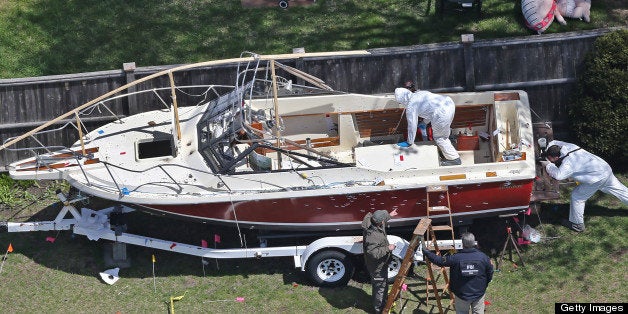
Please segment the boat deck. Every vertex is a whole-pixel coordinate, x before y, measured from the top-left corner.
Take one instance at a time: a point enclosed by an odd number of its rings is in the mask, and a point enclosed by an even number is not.
[[[283,143],[282,148],[305,154],[309,153],[303,146],[314,148],[322,154],[331,156],[341,162],[383,171],[399,169],[426,169],[439,167],[440,156],[434,141],[423,141],[419,132],[415,146],[405,149],[393,145],[404,140],[407,127],[404,109],[390,97],[347,94],[347,95],[325,96],[324,107],[312,107],[293,99],[281,100],[287,111],[281,114],[284,128],[281,132],[282,137],[302,146]],[[513,93],[497,96],[492,93],[470,93],[466,94],[451,94],[456,103],[456,112],[452,126],[451,141],[459,152],[463,165],[471,165],[504,161],[504,152],[530,141],[519,126],[520,114],[516,104],[519,99],[519,94]],[[273,169],[279,169],[276,153],[266,150],[259,150],[258,153],[269,158]],[[526,158],[518,155],[509,160]]]

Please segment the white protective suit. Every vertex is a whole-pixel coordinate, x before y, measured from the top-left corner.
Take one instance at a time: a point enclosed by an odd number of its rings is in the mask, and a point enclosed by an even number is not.
[[[546,172],[553,178],[557,180],[563,180],[571,177],[580,184],[572,191],[571,198],[569,221],[576,224],[583,224],[585,203],[597,190],[613,195],[620,199],[624,204],[628,204],[628,188],[625,186],[615,177],[609,164],[599,157],[583,149],[573,151],[579,148],[578,146],[570,143],[554,140],[549,143],[548,147],[555,145],[561,146],[561,157],[572,151],[569,155],[562,160],[562,164],[558,167],[552,163],[546,164]]]
[[[405,88],[396,88],[395,93],[396,101],[406,106],[407,130],[407,142],[411,144],[414,143],[417,130],[418,122],[419,117],[423,118],[425,124],[432,123],[433,136],[437,145],[446,159],[451,160],[459,158],[460,156],[449,139],[451,132],[450,127],[454,117],[455,111],[455,105],[453,101],[450,97],[436,94],[422,90],[417,91],[413,93],[409,90]]]

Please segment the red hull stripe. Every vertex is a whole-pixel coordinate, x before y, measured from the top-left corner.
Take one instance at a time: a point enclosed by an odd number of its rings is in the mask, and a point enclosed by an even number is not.
[[[230,202],[187,205],[140,205],[156,210],[195,219],[204,220],[235,221],[235,215],[239,221],[256,222],[264,224],[340,224],[360,222],[366,213],[380,209],[392,210],[397,208],[398,214],[397,219],[408,219],[426,216],[426,195],[425,188],[413,189],[340,195],[261,200],[234,202],[233,210]],[[529,205],[533,184],[532,180],[518,181],[449,186],[452,214],[468,214],[478,211],[487,211],[503,208],[521,208]],[[445,206],[445,195],[430,206]]]

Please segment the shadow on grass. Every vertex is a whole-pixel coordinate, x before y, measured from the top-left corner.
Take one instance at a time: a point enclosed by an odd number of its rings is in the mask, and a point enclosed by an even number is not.
[[[550,291],[548,287],[555,289],[571,288],[583,293],[582,297],[586,298],[588,289],[595,289],[586,284],[582,284],[590,281],[600,270],[609,258],[618,263],[626,252],[625,229],[628,213],[625,209],[602,206],[597,198],[592,198],[587,204],[585,211],[585,222],[586,230],[580,234],[561,226],[560,221],[569,217],[569,202],[541,203],[538,215],[528,216],[527,223],[542,233],[541,242],[522,246],[523,257],[526,267],[517,269],[504,264],[507,272],[516,271],[520,272],[521,279],[531,275],[535,277],[535,291],[539,292]]]
[[[372,312],[372,301],[371,296],[361,289],[349,285],[349,286],[333,288],[319,288],[318,293],[324,297],[327,302],[336,309],[342,310],[351,309],[359,309],[368,312]]]
[[[576,234],[559,225],[560,219],[568,217],[569,203],[542,203],[538,215],[520,216],[520,223],[512,228],[516,232],[519,225],[528,224],[537,229],[542,229],[543,236],[557,238],[548,242],[521,247],[523,258],[532,271],[541,271],[553,268],[558,269],[546,277],[547,284],[562,280],[564,272],[576,272],[586,276],[590,264],[601,258],[616,258],[625,254],[625,241],[618,241],[623,235],[625,218],[628,214],[627,210],[607,208],[596,203],[588,204],[585,213],[586,231],[582,234]],[[198,257],[128,245],[128,254],[131,260],[131,268],[121,270],[120,277],[133,278],[152,278],[152,256],[156,256],[155,275],[161,277],[188,275],[194,276],[247,278],[253,275],[282,275],[283,283],[313,286],[304,273],[295,268],[291,257],[254,259],[209,260],[205,267]],[[0,234],[0,243],[12,243],[15,252],[26,256],[35,262],[48,268],[70,273],[99,278],[98,273],[106,269],[103,257],[103,241],[91,241],[83,236],[73,236],[71,231],[50,231]],[[178,242],[200,245],[201,240],[207,240],[210,247],[223,248],[238,248],[245,243],[249,247],[259,247],[255,233],[247,230],[240,234],[233,228],[174,220],[138,212],[128,214],[128,233],[143,234]],[[364,291],[371,291],[368,277],[361,266],[361,259],[356,259],[356,272],[350,286],[332,289],[320,288],[319,292],[334,308],[341,309],[355,308],[368,311],[371,303],[370,295],[353,285],[369,285]],[[475,234],[481,250],[495,259],[500,252],[506,238],[506,223],[503,218],[477,219],[468,230]],[[53,220],[61,208],[61,203],[54,203],[32,215],[30,221]],[[84,207],[104,208],[106,204],[92,203]],[[414,313],[419,313],[429,307],[420,303]],[[220,243],[214,243],[215,234],[221,237]],[[406,309],[414,308],[415,304],[406,305]],[[421,301],[421,292],[415,298]],[[421,291],[414,287],[408,291]],[[53,243],[46,238],[55,238]],[[303,242],[291,245],[308,244]]]
[[[542,223],[555,225],[559,226],[562,219],[569,219],[570,204],[568,203],[541,203],[538,218],[534,216],[531,216],[531,221],[534,225],[531,224],[533,227]],[[592,198],[588,200],[585,209],[584,216],[586,225],[588,220],[592,219],[594,217],[624,217],[628,216],[628,211],[620,208],[610,208],[603,206],[597,204],[603,195],[602,193],[597,193]]]
[[[155,276],[164,277],[185,275],[215,277],[233,276],[243,278],[258,274],[282,275],[284,284],[288,285],[293,284],[312,286],[305,272],[295,267],[291,256],[284,257],[221,259],[205,259],[205,264],[200,257],[132,245],[127,245],[127,253],[131,266],[120,270],[120,276],[128,278],[151,278],[153,266],[152,258],[155,257]],[[12,243],[16,253],[23,254],[35,262],[51,269],[56,269],[64,272],[100,278],[98,274],[108,268],[116,267],[105,264],[105,248],[111,241],[104,240],[92,241],[81,235],[75,235],[68,231],[43,231],[0,234],[0,243]],[[257,231],[243,230],[240,234],[236,228],[189,221],[183,221],[137,211],[126,215],[127,233],[148,236],[175,242],[201,246],[201,241],[206,240],[210,248],[224,249],[235,248],[253,248],[260,247]],[[62,208],[62,203],[56,202],[39,211],[30,214],[28,221],[53,221]],[[311,242],[306,238],[290,238],[286,239],[269,239],[273,246],[284,245],[288,246],[305,245]],[[113,203],[93,198],[90,203],[75,206],[78,208],[85,207],[97,210],[111,206]]]

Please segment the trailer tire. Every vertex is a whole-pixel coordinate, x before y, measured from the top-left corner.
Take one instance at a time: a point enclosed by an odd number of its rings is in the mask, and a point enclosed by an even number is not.
[[[311,280],[318,286],[325,287],[332,287],[345,286],[352,277],[354,272],[355,267],[352,258],[345,253],[333,250],[322,250],[310,257],[306,265],[306,271]]]
[[[392,257],[389,263],[388,270],[388,282],[393,284],[400,270],[402,262],[402,260],[395,256],[392,256]]]

